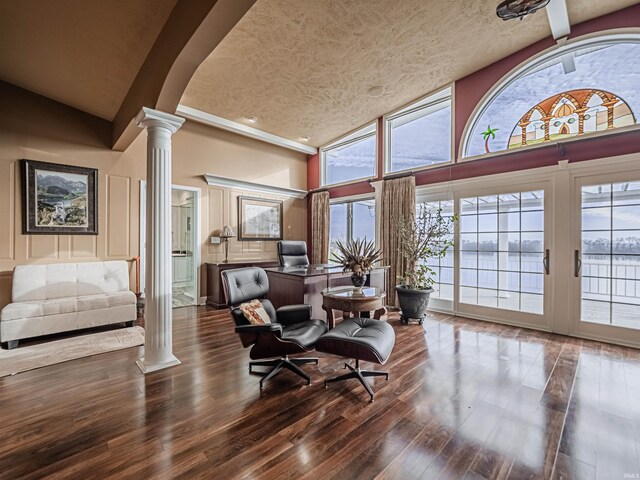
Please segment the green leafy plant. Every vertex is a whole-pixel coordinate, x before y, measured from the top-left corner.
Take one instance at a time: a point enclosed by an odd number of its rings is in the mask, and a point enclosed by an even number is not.
[[[426,264],[427,260],[445,257],[448,249],[454,245],[452,238],[455,223],[458,219],[457,215],[443,217],[441,208],[436,210],[421,208],[417,216],[412,216],[398,223],[398,231],[401,251],[406,263],[406,269],[403,276],[398,276],[398,280],[407,288],[419,290],[427,290],[433,286],[435,271]]]
[[[337,252],[333,252],[332,260],[342,266],[344,272],[351,271],[356,274],[361,275],[365,274],[371,271],[376,261],[380,260],[381,253],[379,249],[376,249],[374,241],[369,241],[366,238],[362,239],[351,240],[344,243],[339,240],[336,243]]]
[[[489,144],[489,140],[491,139],[495,139],[496,135],[494,134],[500,129],[494,128],[496,129],[492,129],[489,124],[485,132],[482,132],[483,138],[485,141],[485,149],[486,153],[490,153]]]

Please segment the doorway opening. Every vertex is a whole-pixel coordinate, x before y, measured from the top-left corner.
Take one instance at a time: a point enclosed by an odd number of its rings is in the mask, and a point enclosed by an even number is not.
[[[200,188],[172,185],[171,206],[171,241],[172,249],[171,253],[172,269],[172,304],[173,308],[197,305],[199,301],[199,284],[198,277],[200,258],[200,248],[199,244],[200,230],[200,197],[201,193]],[[140,187],[140,226],[141,290],[144,296],[145,289],[146,265],[146,182],[142,181]]]

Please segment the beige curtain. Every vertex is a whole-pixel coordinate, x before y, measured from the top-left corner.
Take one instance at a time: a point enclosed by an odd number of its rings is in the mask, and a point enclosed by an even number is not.
[[[313,193],[311,199],[312,244],[311,261],[312,264],[319,264],[328,263],[329,237],[329,218],[330,212],[329,191]]]
[[[397,222],[415,215],[416,207],[416,200],[415,179],[412,175],[411,176],[384,181],[382,187],[381,222],[382,251],[385,264],[389,266],[389,285],[387,295],[388,305],[396,306],[396,293],[394,288],[397,283],[397,277],[403,275],[406,265],[401,253],[399,239],[397,235]]]

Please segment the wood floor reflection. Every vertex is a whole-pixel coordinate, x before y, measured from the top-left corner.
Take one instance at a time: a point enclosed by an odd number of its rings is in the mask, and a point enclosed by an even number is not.
[[[315,382],[307,387],[298,377],[284,372],[267,384],[261,396],[257,377],[248,374],[248,351],[242,349],[227,312],[191,306],[174,312],[175,335],[174,350],[183,365],[143,377],[134,364],[142,349],[136,348],[92,357],[0,379],[0,478],[145,478],[438,479],[611,479],[640,478],[640,351],[632,349],[436,314],[423,325],[401,325],[396,314],[388,319],[398,335],[395,348],[385,368],[390,372],[390,380],[372,379],[377,401],[369,405],[365,390],[355,381],[323,386],[323,378],[341,370],[342,359],[320,354],[320,364],[305,366]]]

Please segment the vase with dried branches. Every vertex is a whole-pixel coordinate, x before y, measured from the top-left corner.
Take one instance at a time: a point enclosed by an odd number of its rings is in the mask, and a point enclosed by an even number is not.
[[[438,259],[445,256],[448,249],[454,245],[452,239],[457,216],[442,216],[442,208],[436,209],[420,208],[418,214],[402,220],[397,223],[402,255],[405,261],[406,268],[402,276],[398,276],[399,284],[396,289],[401,310],[401,319],[403,323],[408,323],[409,319],[417,319],[422,325],[427,309],[430,295],[433,291],[434,277],[436,272],[428,264],[429,259]]]
[[[333,253],[332,260],[336,262],[342,267],[344,272],[352,271],[351,279],[354,287],[361,288],[366,283],[367,275],[373,268],[375,263],[380,260],[381,252],[375,246],[374,241],[369,241],[366,237],[362,239],[350,240],[344,243],[339,240],[335,243],[337,252]]]

